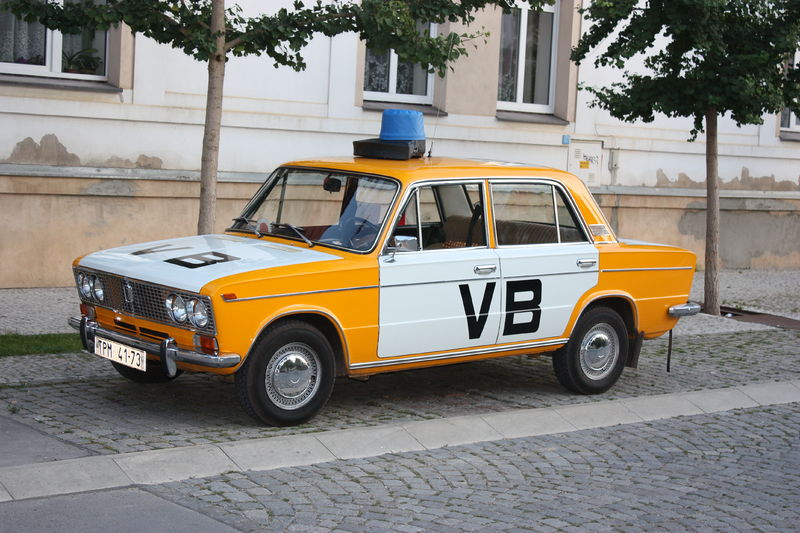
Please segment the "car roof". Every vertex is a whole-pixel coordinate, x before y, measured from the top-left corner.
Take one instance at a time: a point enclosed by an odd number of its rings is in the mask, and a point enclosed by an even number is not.
[[[395,160],[359,157],[332,157],[289,162],[285,166],[313,167],[390,176],[398,179],[406,184],[424,179],[442,179],[466,177],[520,177],[524,176],[537,177],[551,177],[572,186],[575,180],[583,185],[578,178],[569,173],[541,165],[477,159],[464,159],[444,157],[428,157],[405,160]]]

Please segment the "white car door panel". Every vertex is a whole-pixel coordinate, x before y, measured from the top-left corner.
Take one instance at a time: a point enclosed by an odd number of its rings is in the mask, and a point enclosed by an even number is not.
[[[466,249],[449,249],[407,253],[396,253],[393,261],[387,257],[380,258],[380,331],[377,356],[384,358],[489,345],[495,342],[502,318],[501,311],[500,265],[495,251],[487,248],[470,248]]]
[[[571,314],[580,297],[598,282],[598,250],[593,244],[587,243],[554,244],[527,245],[502,247],[497,250],[500,260],[502,279],[504,320],[499,329],[497,343],[505,343],[559,337],[563,335]]]

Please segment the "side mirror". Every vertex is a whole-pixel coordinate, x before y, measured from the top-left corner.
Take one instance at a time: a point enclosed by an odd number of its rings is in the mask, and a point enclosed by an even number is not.
[[[417,237],[400,235],[397,235],[390,239],[389,243],[385,250],[386,257],[383,262],[392,263],[395,261],[395,254],[398,252],[408,252],[419,251],[419,246]]]
[[[419,244],[417,236],[396,235],[391,240],[391,245],[397,252],[414,252],[419,251]]]

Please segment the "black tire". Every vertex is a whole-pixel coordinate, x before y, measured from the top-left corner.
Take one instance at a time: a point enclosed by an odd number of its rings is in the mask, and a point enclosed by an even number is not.
[[[270,327],[260,338],[235,376],[237,395],[242,408],[254,419],[275,426],[295,425],[307,421],[319,412],[328,400],[333,389],[335,373],[334,352],[328,339],[318,330],[308,323],[292,320]]]
[[[183,372],[179,369],[174,377],[167,377],[162,371],[160,363],[152,360],[147,360],[147,368],[145,372],[111,361],[111,363],[120,375],[136,383],[161,383],[171,381],[178,377]]]
[[[628,334],[624,321],[615,311],[607,307],[598,306],[587,311],[580,317],[566,346],[557,351],[553,357],[553,367],[558,381],[570,391],[582,394],[597,394],[605,392],[614,385],[621,375],[628,357]]]

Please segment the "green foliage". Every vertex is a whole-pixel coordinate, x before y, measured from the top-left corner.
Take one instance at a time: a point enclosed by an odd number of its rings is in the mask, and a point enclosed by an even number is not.
[[[737,125],[760,124],[764,113],[778,113],[784,106],[800,112],[800,64],[788,69],[789,59],[800,46],[800,0],[650,0],[642,6],[635,0],[596,0],[582,13],[593,24],[572,52],[572,60],[580,62],[596,49],[595,65],[623,69],[630,59],[643,56],[647,73],[624,72],[622,81],[607,87],[584,87],[594,95],[593,105],[606,109],[616,118],[626,121],[642,120],[649,123],[658,112],[671,117],[694,117],[693,140],[702,129],[705,112],[729,113]],[[656,39],[663,39],[666,45],[656,47]]]
[[[105,29],[123,22],[135,32],[180,49],[197,60],[204,61],[220,53],[238,56],[265,54],[274,60],[276,66],[282,65],[301,70],[306,66],[301,52],[316,32],[330,36],[353,31],[372,48],[380,51],[393,48],[402,60],[420,63],[423,67],[443,74],[448,64],[467,53],[466,45],[471,40],[486,36],[480,31],[469,33],[449,33],[433,37],[418,32],[416,22],[472,22],[474,10],[493,5],[507,8],[506,0],[373,0],[326,2],[309,2],[295,1],[292,8],[282,8],[271,14],[247,18],[236,4],[226,10],[225,51],[216,51],[214,36],[210,29],[211,0],[112,0],[96,5],[88,1],[81,2],[6,0],[0,8],[8,10],[30,22],[39,21],[49,28],[68,33],[78,33],[84,30]],[[555,0],[527,0],[533,8]]]
[[[79,352],[83,348],[78,334],[74,333],[70,334],[50,334],[28,335],[10,334],[0,335],[0,357],[13,355],[42,354],[69,352]]]

